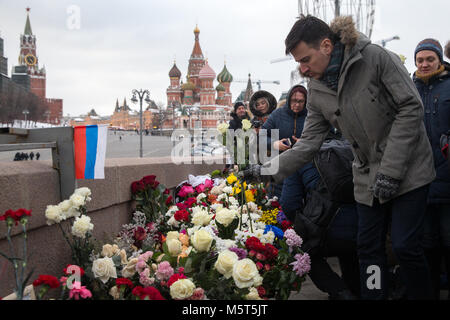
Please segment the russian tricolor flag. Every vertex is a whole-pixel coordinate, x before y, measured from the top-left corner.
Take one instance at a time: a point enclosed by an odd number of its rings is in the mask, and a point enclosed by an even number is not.
[[[75,173],[76,179],[104,179],[104,170],[106,149],[107,133],[107,126],[89,125],[91,126],[78,126],[74,128],[75,167]]]

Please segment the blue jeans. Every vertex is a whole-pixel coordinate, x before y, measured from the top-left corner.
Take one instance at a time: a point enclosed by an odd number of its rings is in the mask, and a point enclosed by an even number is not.
[[[422,246],[423,228],[429,186],[424,186],[396,198],[381,206],[376,198],[372,207],[357,203],[359,221],[357,242],[360,265],[361,295],[362,299],[378,300],[387,299],[388,295],[387,268],[385,244],[389,220],[391,220],[391,232],[392,248],[399,262],[406,287],[408,299],[432,299],[431,277]]]
[[[293,174],[284,180],[280,199],[280,203],[282,207],[283,211],[290,220],[294,222],[295,215],[295,211],[303,209],[303,200],[307,192],[315,186],[320,177],[319,173],[313,163],[309,163],[298,170]]]

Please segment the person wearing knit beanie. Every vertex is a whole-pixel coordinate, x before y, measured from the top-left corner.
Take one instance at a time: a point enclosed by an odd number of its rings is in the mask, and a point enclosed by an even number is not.
[[[417,70],[414,77],[420,78],[425,84],[428,84],[429,80],[445,71],[443,56],[443,50],[441,45],[438,40],[430,39],[427,39],[420,41],[415,50],[415,63],[417,67]]]
[[[439,300],[441,285],[440,280],[441,274],[442,256],[445,260],[446,272],[449,277],[450,275],[450,172],[447,161],[441,151],[440,140],[442,135],[450,131],[450,64],[443,60],[443,49],[437,40],[425,39],[419,43],[415,51],[415,61],[417,68],[413,78],[418,91],[422,99],[424,108],[424,121],[428,137],[432,147],[436,177],[429,187],[422,243],[424,251],[430,271],[432,284],[434,291],[434,299]],[[445,51],[449,56],[450,45],[448,42]]]
[[[443,63],[443,50],[441,45],[440,42],[434,39],[429,38],[421,41],[417,46],[415,50],[415,61],[416,61],[418,53],[425,50],[430,51],[434,51],[437,55],[439,59],[440,63]]]

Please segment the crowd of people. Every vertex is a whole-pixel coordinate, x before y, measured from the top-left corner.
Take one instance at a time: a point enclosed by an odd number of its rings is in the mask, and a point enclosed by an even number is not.
[[[372,43],[366,36],[358,32],[351,17],[338,17],[329,25],[314,16],[302,17],[294,24],[285,41],[287,54],[291,54],[298,63],[301,75],[308,79],[308,88],[298,84],[291,88],[283,105],[278,107],[275,98],[269,92],[260,90],[252,96],[248,105],[236,102],[229,129],[241,129],[243,119],[249,119],[257,133],[266,128],[268,146],[279,151],[279,155],[268,162],[253,163],[238,173],[242,179],[267,183],[272,196],[278,196],[283,209],[305,241],[304,245],[311,258],[310,278],[319,289],[329,294],[330,299],[355,299],[374,300],[397,299],[439,299],[441,289],[450,290],[450,161],[448,157],[448,144],[450,133],[450,64],[444,60],[445,54],[450,60],[450,41],[444,50],[438,40],[428,39],[419,42],[413,54],[417,70],[411,77],[398,55]],[[329,179],[320,167],[321,153],[326,153],[330,160],[330,148],[339,156],[340,151],[350,153],[351,198],[330,188]],[[342,274],[338,274],[329,266],[326,257],[337,256]],[[279,169],[276,174],[269,174],[267,169],[277,163]],[[272,139],[271,130],[278,130],[278,139]]]
[[[19,152],[16,153],[14,158],[13,161],[22,161],[33,160],[34,158],[38,161],[40,157],[40,153],[38,152],[35,154],[33,151],[29,153]]]

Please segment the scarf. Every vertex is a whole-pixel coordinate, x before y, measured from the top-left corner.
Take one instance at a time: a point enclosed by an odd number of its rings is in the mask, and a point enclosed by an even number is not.
[[[345,46],[339,41],[337,41],[334,46],[333,52],[331,54],[330,62],[321,79],[320,80],[328,87],[335,91],[337,91],[340,74],[341,67],[344,57],[344,52]]]
[[[437,70],[434,72],[427,74],[420,74],[417,70],[415,76],[420,79],[427,85],[432,78],[440,74],[445,71],[445,67],[444,65],[440,65],[442,66]]]

